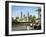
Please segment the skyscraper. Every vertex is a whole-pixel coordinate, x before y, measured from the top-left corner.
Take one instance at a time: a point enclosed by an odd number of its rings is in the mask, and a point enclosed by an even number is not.
[[[21,19],[22,17],[22,11],[21,13]]]
[[[28,20],[29,22],[29,11],[27,14]]]
[[[29,11],[27,14],[28,18],[29,16]]]

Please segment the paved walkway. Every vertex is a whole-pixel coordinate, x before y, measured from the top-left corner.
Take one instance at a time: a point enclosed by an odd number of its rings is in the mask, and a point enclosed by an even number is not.
[[[28,27],[24,26],[19,26],[15,27],[16,26],[12,27],[12,31],[19,31],[30,30],[35,29],[33,27],[27,26]]]

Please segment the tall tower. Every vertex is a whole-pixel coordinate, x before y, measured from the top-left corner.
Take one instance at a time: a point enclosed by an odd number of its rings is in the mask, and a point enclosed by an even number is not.
[[[21,19],[22,17],[22,11],[21,13]]]
[[[27,14],[28,18],[29,16],[29,11]]]
[[[27,14],[28,20],[29,22],[29,11]]]

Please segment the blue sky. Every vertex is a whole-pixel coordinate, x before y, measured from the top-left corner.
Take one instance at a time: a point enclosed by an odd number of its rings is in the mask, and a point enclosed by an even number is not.
[[[12,5],[11,9],[12,15],[13,16],[21,16],[21,12],[22,12],[24,16],[25,13],[26,17],[28,12],[29,12],[29,15],[36,16],[38,16],[38,12],[36,10],[40,7],[30,6],[18,6]]]

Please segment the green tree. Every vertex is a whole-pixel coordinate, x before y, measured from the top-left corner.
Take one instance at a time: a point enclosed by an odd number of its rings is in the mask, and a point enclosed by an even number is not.
[[[15,21],[16,22],[18,22],[16,18]]]
[[[41,12],[41,8],[39,8],[35,11]]]
[[[33,27],[36,22],[36,17],[34,15],[31,19],[31,20],[32,25]]]
[[[15,21],[12,16],[12,25],[16,24],[15,23]]]

